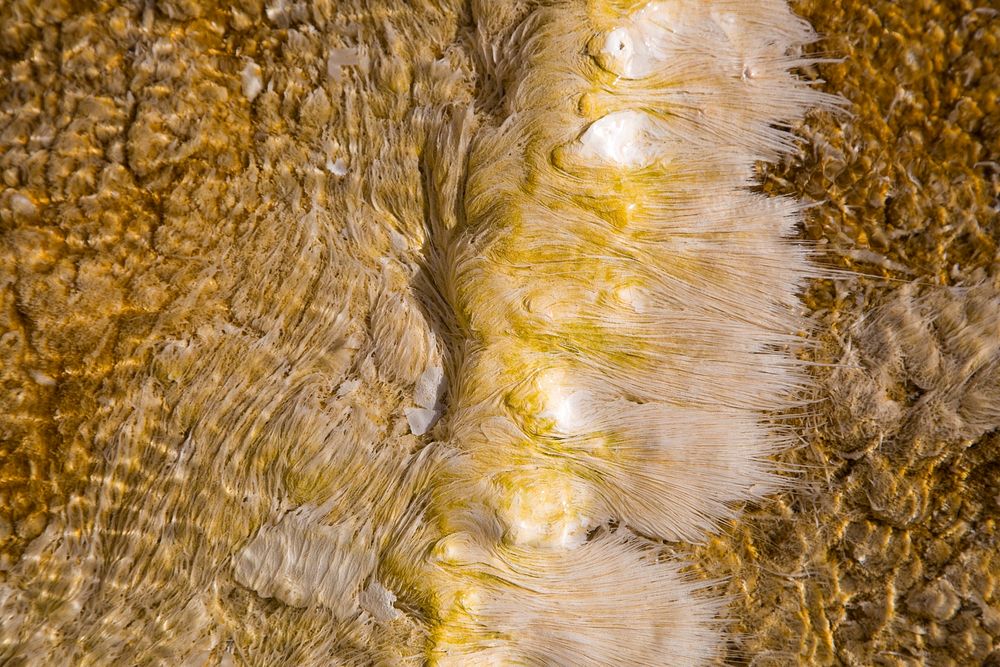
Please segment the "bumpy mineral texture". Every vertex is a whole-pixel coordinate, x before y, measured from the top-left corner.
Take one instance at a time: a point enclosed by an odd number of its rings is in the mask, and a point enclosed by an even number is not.
[[[437,536],[414,521],[432,457],[417,455],[438,418],[440,339],[447,329],[424,262],[435,177],[452,178],[426,163],[466,105],[493,122],[509,74],[494,59],[533,4],[476,2],[262,2],[8,0],[0,3],[0,601],[18,613],[2,632],[28,638],[22,647],[0,646],[0,662],[50,654],[54,664],[148,663],[183,655],[212,664],[299,664],[330,655],[352,664],[421,664],[433,602],[423,572],[404,566]],[[809,285],[803,299],[815,328],[805,353],[819,390],[793,422],[801,446],[784,455],[792,489],[759,502],[703,545],[662,544],[662,551],[693,560],[692,571],[732,597],[729,663],[755,665],[1000,665],[1000,144],[1000,11],[972,0],[797,0],[793,6],[822,36],[807,52],[824,60],[801,72],[825,92],[844,96],[844,109],[816,111],[796,128],[802,151],[761,171],[764,192],[814,201],[799,236],[814,244],[819,263],[843,272]],[[62,624],[65,637],[20,631],[42,623]],[[331,497],[353,497],[353,504],[323,505]],[[88,599],[83,611],[58,601]],[[100,562],[74,557],[91,549]]]

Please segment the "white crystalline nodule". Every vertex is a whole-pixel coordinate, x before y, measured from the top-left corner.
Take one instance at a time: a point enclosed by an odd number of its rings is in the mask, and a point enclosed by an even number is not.
[[[693,39],[718,40],[742,52],[746,47],[748,34],[735,13],[698,1],[681,0],[670,3],[651,2],[628,18],[623,24],[608,32],[601,48],[599,60],[605,68],[621,77],[632,79],[638,79],[651,75],[670,63],[686,58],[685,44]]]
[[[328,171],[337,176],[342,176],[346,175],[348,170],[346,162],[341,157],[336,160],[328,159],[326,163],[326,167]]]
[[[411,431],[414,435],[424,435],[436,421],[440,413],[435,410],[416,407],[409,407],[404,409],[405,414]]]
[[[672,25],[677,22],[663,2],[652,2],[639,11],[630,19],[628,24],[617,28],[608,33],[602,49],[603,54],[610,69],[620,76],[627,78],[640,78],[650,74],[660,67],[669,56],[666,46],[673,31]]]
[[[9,200],[10,209],[17,215],[27,218],[33,218],[38,212],[37,207],[33,201],[28,197],[20,193],[15,193]]]
[[[437,408],[443,394],[445,386],[444,379],[444,372],[442,367],[437,365],[432,365],[425,369],[417,381],[415,389],[414,399],[416,404],[420,407],[428,409],[433,409]]]
[[[622,167],[631,168],[645,167],[655,161],[658,156],[654,141],[656,129],[653,118],[642,112],[630,110],[609,113],[590,125],[580,138],[579,155],[584,158],[610,162]]]
[[[622,75],[629,76],[632,69],[635,52],[634,40],[630,30],[623,26],[612,31],[607,36],[602,51],[612,62],[617,64],[616,70]]]
[[[359,601],[361,608],[369,613],[379,622],[386,622],[394,620],[400,616],[400,612],[393,607],[397,596],[377,581],[373,579],[367,587],[359,596]]]
[[[425,369],[417,381],[414,394],[414,401],[418,407],[409,407],[404,410],[411,432],[415,435],[423,435],[436,422],[440,415],[440,401],[445,389],[445,380],[443,368],[437,365],[432,365]]]
[[[252,61],[248,61],[241,73],[243,94],[251,102],[256,98],[263,88],[260,66]]]
[[[582,429],[586,424],[584,412],[586,403],[589,396],[588,392],[574,389],[568,385],[564,373],[551,371],[542,375],[537,382],[537,386],[544,398],[546,408],[540,413],[540,417],[553,420],[557,431],[566,434]]]

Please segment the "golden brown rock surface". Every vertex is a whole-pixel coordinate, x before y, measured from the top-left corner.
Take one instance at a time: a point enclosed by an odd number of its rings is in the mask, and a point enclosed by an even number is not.
[[[156,3],[0,2],[0,578],[48,526],[50,509],[72,502],[95,475],[122,480],[116,506],[137,512],[156,494],[177,493],[176,485],[141,475],[183,451],[184,435],[215,443],[221,432],[242,432],[272,460],[288,457],[285,480],[306,503],[323,479],[296,466],[316,453],[306,445],[293,456],[276,445],[296,410],[266,401],[272,382],[288,382],[300,403],[323,415],[340,408],[398,467],[415,444],[400,410],[424,361],[392,368],[379,347],[433,328],[417,305],[385,295],[407,294],[424,234],[423,186],[415,177],[424,141],[450,103],[472,101],[476,50],[453,47],[469,11],[459,3],[359,3],[349,17],[332,2],[217,5],[181,0]],[[843,61],[814,67],[823,89],[846,97],[848,114],[816,112],[798,129],[805,141],[802,155],[766,172],[765,190],[815,200],[802,236],[818,243],[827,264],[866,273],[820,282],[805,297],[817,326],[817,362],[850,362],[846,369],[816,369],[825,389],[812,416],[801,420],[802,447],[785,458],[801,466],[808,490],[780,495],[701,548],[672,547],[695,558],[699,574],[728,577],[736,630],[746,638],[729,656],[738,665],[1000,665],[1000,433],[987,396],[998,391],[997,330],[1000,163],[1000,14],[976,2],[799,1],[794,6],[824,37],[817,49]],[[294,656],[311,631],[304,612],[236,586],[214,614],[265,665],[269,655]],[[421,628],[390,622],[392,640],[359,633],[330,640],[344,654],[379,661],[381,642],[421,644]],[[157,554],[160,559],[198,559],[204,534],[222,530],[191,498],[178,524],[187,552]],[[291,235],[283,220],[311,216],[314,199],[347,214],[312,228],[341,230],[329,237]],[[269,479],[260,479],[260,499],[229,498],[223,511],[263,521]],[[125,468],[109,470],[102,457],[123,427],[145,446],[119,456]],[[351,211],[346,202],[347,183],[365,174],[371,210]],[[418,321],[408,332],[379,329],[380,317],[393,308]],[[132,638],[149,659],[172,641],[169,627],[158,637]],[[199,405],[223,395],[227,408],[213,424],[199,420]],[[421,607],[419,584],[395,581],[402,604]],[[332,301],[349,303],[354,331],[330,316]],[[268,330],[297,330],[294,349],[267,339]],[[171,592],[171,569],[166,566],[144,583]],[[237,364],[245,371],[240,385],[231,386],[221,369]],[[391,222],[377,229],[351,222],[375,214]],[[349,51],[358,42],[380,51],[376,60]],[[913,324],[912,336],[894,350],[903,320]],[[358,137],[382,136],[381,146],[351,146]],[[364,399],[350,397],[355,378],[363,378]],[[97,643],[101,624],[123,619],[89,619]],[[343,294],[347,273],[359,288]],[[222,496],[232,478],[214,480]],[[278,624],[301,634],[276,635]]]

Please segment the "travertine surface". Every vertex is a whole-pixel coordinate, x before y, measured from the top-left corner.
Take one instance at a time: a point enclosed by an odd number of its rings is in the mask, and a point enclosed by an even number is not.
[[[32,665],[30,655],[47,655],[51,664],[149,663],[179,657],[267,665],[330,654],[359,663],[418,659],[424,649],[420,574],[392,564],[427,543],[410,535],[423,462],[404,410],[415,403],[414,384],[435,356],[431,317],[413,296],[425,223],[419,151],[445,106],[472,99],[467,53],[446,52],[463,17],[456,6],[336,9],[334,2],[264,7],[263,3],[11,3],[2,4],[2,154],[3,442],[0,500],[3,571],[15,620],[3,624],[6,638],[24,637],[30,628],[62,628],[60,636],[37,634],[28,644],[0,646],[3,659]],[[295,552],[310,554],[341,579],[295,570]],[[259,562],[265,552],[291,550],[282,562]],[[389,613],[388,598],[410,614]],[[369,593],[352,602],[359,581]],[[339,532],[317,524],[349,526]]]
[[[696,554],[704,574],[733,577],[729,586],[746,640],[733,654],[737,665],[1000,665],[1000,533],[1000,437],[997,432],[998,360],[998,244],[1000,240],[1000,64],[1000,14],[983,2],[829,2],[801,0],[792,5],[824,37],[813,50],[843,60],[814,68],[823,89],[847,97],[849,115],[815,113],[797,130],[806,141],[802,154],[767,173],[766,190],[815,200],[802,236],[818,242],[826,264],[865,273],[816,283],[805,297],[818,327],[816,361],[848,364],[848,368],[815,370],[823,385],[814,415],[802,420],[801,447],[787,460],[801,466],[808,490],[764,503],[749,512],[749,520]]]
[[[425,149],[470,101],[489,112],[509,72],[490,69],[488,35],[500,35],[527,15],[529,2],[491,13],[483,3],[289,2],[48,2],[0,1],[0,581],[33,581],[20,616],[28,623],[75,614],[51,601],[70,594],[94,601],[70,628],[81,644],[36,636],[81,664],[105,664],[126,653],[140,665],[183,653],[195,664],[271,664],[329,654],[359,664],[420,663],[426,641],[427,588],[422,574],[399,566],[435,536],[415,535],[414,508],[395,499],[419,498],[433,454],[415,455],[434,419],[437,387],[430,387],[446,326],[421,259],[428,239]],[[785,456],[806,487],[762,502],[703,546],[665,545],[733,597],[730,663],[768,665],[1000,665],[1000,513],[998,199],[1000,192],[1000,16],[984,2],[793,2],[824,38],[814,50],[845,61],[810,68],[821,89],[846,97],[848,114],[817,112],[799,127],[803,153],[765,172],[764,191],[813,199],[801,237],[818,242],[824,264],[865,273],[816,282],[804,297],[817,328],[811,357],[817,362],[818,400],[796,425],[802,446]],[[338,578],[297,571],[293,561],[261,561],[278,548],[316,555]],[[78,560],[100,526],[99,563]],[[115,556],[128,550],[152,564],[138,571]],[[350,448],[324,446],[355,436],[357,457],[336,457]],[[215,580],[224,584],[209,595],[178,598]],[[157,604],[180,610],[167,624],[157,617]],[[364,498],[355,505],[322,504],[337,495]],[[320,523],[351,525],[350,534],[315,527]],[[341,593],[364,586],[355,606]],[[278,487],[289,490],[290,505],[275,502]],[[390,487],[369,486],[375,468]],[[364,188],[363,208],[348,192]],[[124,589],[149,592],[132,602]]]

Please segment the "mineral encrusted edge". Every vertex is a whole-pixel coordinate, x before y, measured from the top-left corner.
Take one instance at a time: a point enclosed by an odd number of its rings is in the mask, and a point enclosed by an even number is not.
[[[767,458],[786,443],[780,429],[762,424],[763,413],[787,415],[809,383],[791,352],[798,346],[797,289],[817,274],[804,249],[783,239],[798,219],[798,207],[788,200],[770,200],[748,192],[756,160],[772,160],[792,145],[783,129],[810,106],[831,101],[798,82],[787,70],[801,63],[792,53],[813,35],[782,3],[655,3],[629,7],[591,6],[587,15],[567,3],[537,12],[523,40],[497,58],[517,62],[518,73],[506,94],[504,122],[475,130],[465,193],[466,226],[455,237],[449,292],[469,344],[455,366],[463,391],[454,397],[448,430],[457,453],[438,501],[445,538],[434,552],[446,575],[439,593],[441,617],[430,658],[436,664],[704,664],[720,655],[719,607],[668,564],[654,564],[642,556],[644,538],[696,540],[732,513],[731,502],[759,497],[780,485]],[[611,533],[594,530],[611,522],[623,527]]]
[[[3,651],[95,662],[175,656],[247,660],[239,644],[254,646],[261,661],[336,646],[353,662],[355,634],[369,637],[374,656],[398,635],[381,632],[407,609],[420,608],[421,592],[435,598],[432,659],[619,663],[696,662],[715,653],[714,603],[694,599],[671,565],[650,562],[629,526],[652,537],[695,539],[729,511],[727,502],[760,495],[775,483],[765,456],[784,443],[761,426],[756,413],[787,408],[800,381],[790,358],[767,347],[793,344],[795,291],[808,272],[803,250],[778,241],[797,219],[796,206],[747,194],[753,160],[773,158],[790,140],[769,124],[789,121],[817,96],[785,75],[796,61],[783,51],[810,37],[781,3],[718,3],[733,16],[708,16],[693,2],[678,20],[696,25],[693,33],[669,29],[680,47],[650,84],[581,54],[601,47],[637,7],[584,11],[566,2],[535,13],[491,64],[506,87],[491,120],[457,113],[442,131],[444,151],[471,152],[463,216],[442,245],[447,301],[458,321],[466,350],[451,359],[450,415],[436,432],[437,442],[406,461],[378,444],[373,386],[410,387],[435,360],[426,314],[401,295],[408,278],[385,264],[369,322],[378,339],[363,362],[349,362],[364,340],[347,283],[369,258],[338,255],[337,231],[363,256],[380,231],[331,217],[349,208],[323,192],[324,166],[331,181],[381,173],[356,153],[347,162],[329,145],[329,156],[297,183],[291,171],[316,157],[297,145],[242,165],[237,141],[225,152],[195,130],[188,144],[167,135],[184,130],[183,113],[160,115],[155,94],[186,89],[198,67],[214,82],[197,90],[215,100],[242,91],[262,126],[283,129],[286,97],[255,82],[275,74],[250,60],[223,77],[212,24],[194,23],[195,60],[185,62],[182,42],[144,43],[134,80],[154,81],[128,134],[127,169],[105,170],[108,185],[138,179],[146,193],[171,182],[169,166],[211,155],[251,192],[245,200],[220,206],[228,218],[248,217],[260,226],[234,235],[233,247],[266,249],[244,284],[229,285],[224,270],[195,267],[196,295],[233,292],[221,315],[189,327],[185,312],[160,318],[128,393],[103,407],[96,440],[104,446],[88,492],[70,496],[61,516],[31,547],[5,587]],[[302,95],[299,142],[313,149],[332,103],[323,88]],[[579,522],[532,516],[539,495],[564,493]],[[412,516],[425,491],[446,539],[439,541]],[[330,473],[370,483],[347,503],[336,503]],[[743,12],[774,32],[759,40],[732,31]],[[762,54],[763,67],[727,57],[767,41],[780,52]],[[684,473],[668,480],[634,476],[635,468],[671,464]],[[385,85],[405,91],[408,74],[385,56]],[[609,127],[634,131],[631,145],[600,145]],[[759,370],[769,379],[763,396],[747,394],[741,382]],[[282,30],[302,19],[294,7],[266,13]],[[522,629],[539,622],[563,636],[558,647]],[[601,443],[572,433],[596,419]],[[517,579],[540,595],[510,596],[508,582]],[[610,518],[622,525],[616,534],[589,534]],[[418,555],[427,540],[438,543],[430,567]],[[651,603],[659,613],[643,620],[628,610]],[[447,175],[427,190],[458,194]],[[231,125],[250,138],[241,105]],[[309,37],[291,30],[288,57]],[[377,158],[411,165],[402,149]],[[149,8],[141,14],[143,32],[159,20]],[[390,243],[402,255],[419,235]],[[633,327],[609,330],[609,312]],[[658,460],[669,443],[684,457]],[[725,362],[732,353],[767,366]],[[39,216],[15,199],[17,215]],[[384,140],[404,147],[405,130]],[[127,32],[127,21],[117,15],[111,28]],[[372,64],[367,56],[348,60],[361,68]],[[278,130],[259,141],[285,141]],[[605,257],[618,238],[626,247]],[[514,248],[503,235],[527,240]]]

